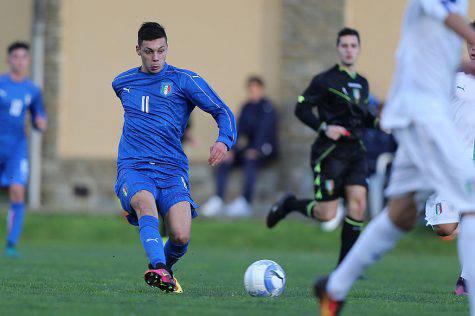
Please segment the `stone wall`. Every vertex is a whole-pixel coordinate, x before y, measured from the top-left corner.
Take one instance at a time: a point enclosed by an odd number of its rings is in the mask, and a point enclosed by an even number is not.
[[[297,98],[308,85],[313,76],[331,66],[336,61],[335,48],[336,34],[343,25],[344,21],[344,0],[283,0],[282,40],[282,70],[281,87],[282,98],[281,102],[284,106],[282,110],[282,152],[285,159],[281,160],[280,175],[281,182],[279,186],[279,190],[289,190],[305,196],[311,197],[313,192],[312,175],[310,167],[310,147],[315,138],[315,132],[298,121],[293,112]]]

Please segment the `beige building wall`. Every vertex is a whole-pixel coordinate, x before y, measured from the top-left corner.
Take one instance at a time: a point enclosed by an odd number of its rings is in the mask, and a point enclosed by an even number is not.
[[[400,29],[405,8],[406,0],[381,1],[369,0],[347,0],[345,8],[345,17],[346,25],[358,29],[362,38],[362,52],[358,64],[359,71],[366,76],[369,81],[371,90],[377,97],[384,100],[387,94],[395,67],[395,54],[399,40],[400,34]],[[468,17],[471,19],[475,19],[475,4],[470,6]]]
[[[58,150],[61,158],[115,158],[122,125],[122,108],[111,87],[111,81],[118,73],[139,65],[140,61],[135,51],[137,29],[143,21],[158,21],[166,27],[169,40],[168,62],[176,66],[191,69],[202,75],[222,97],[237,115],[240,103],[245,99],[244,81],[250,74],[262,74],[268,83],[269,93],[275,100],[279,98],[279,49],[280,0],[246,0],[236,1],[206,0],[196,1],[178,0],[172,1],[154,0],[126,1],[67,0],[62,2],[61,88],[61,103]],[[199,143],[198,147],[187,151],[191,159],[203,161],[207,158],[209,147],[217,134],[214,121],[197,108],[193,115],[193,133]]]
[[[31,40],[32,14],[33,10],[32,5],[32,0],[0,0],[0,7],[1,16],[0,21],[0,73],[5,73],[8,69],[6,62],[7,55],[6,50],[9,44],[14,41],[18,40],[30,42]]]

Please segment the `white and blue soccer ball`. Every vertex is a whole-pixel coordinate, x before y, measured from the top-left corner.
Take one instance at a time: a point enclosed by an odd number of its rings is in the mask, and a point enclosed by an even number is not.
[[[269,260],[260,260],[251,264],[247,269],[244,276],[244,283],[246,291],[252,296],[263,297],[275,297],[281,295],[284,291],[286,283],[286,276],[284,271],[280,265],[273,261]]]

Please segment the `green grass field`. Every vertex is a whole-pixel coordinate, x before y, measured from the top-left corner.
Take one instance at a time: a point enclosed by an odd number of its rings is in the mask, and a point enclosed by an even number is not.
[[[136,231],[117,216],[51,215],[29,214],[21,247],[22,258],[16,260],[0,258],[0,315],[273,315],[317,315],[316,305],[308,291],[315,276],[330,272],[336,262],[339,232],[325,233],[309,222],[289,220],[281,224],[273,231],[267,231],[262,221],[250,220],[234,222],[196,220],[193,225],[190,250],[183,260],[176,265],[175,273],[185,291],[183,295],[166,294],[145,285],[142,277],[146,262]],[[456,255],[456,242],[442,242],[426,229],[421,228],[406,237],[393,252],[366,273],[366,279],[359,281],[350,294],[344,315],[466,315],[468,310],[467,299],[455,297],[452,292],[458,273],[458,263]],[[254,298],[247,295],[243,288],[243,274],[248,265],[257,259],[272,259],[282,265],[287,274],[287,289],[279,298]]]

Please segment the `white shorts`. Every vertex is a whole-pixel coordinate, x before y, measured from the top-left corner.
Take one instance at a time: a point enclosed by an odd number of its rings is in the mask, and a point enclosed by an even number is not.
[[[449,202],[445,200],[440,199],[436,194],[432,194],[428,199],[426,203],[425,210],[425,220],[427,221],[427,225],[431,225],[432,226],[436,225],[454,223],[458,223],[460,219],[460,211]]]
[[[387,197],[397,197],[411,192],[424,191],[434,191],[442,200],[451,201],[451,204],[462,212],[475,211],[475,167],[473,161],[465,153],[464,146],[453,125],[449,119],[440,119],[436,120],[411,122],[407,127],[394,130],[394,134],[399,146],[393,164],[389,186],[386,191]]]

